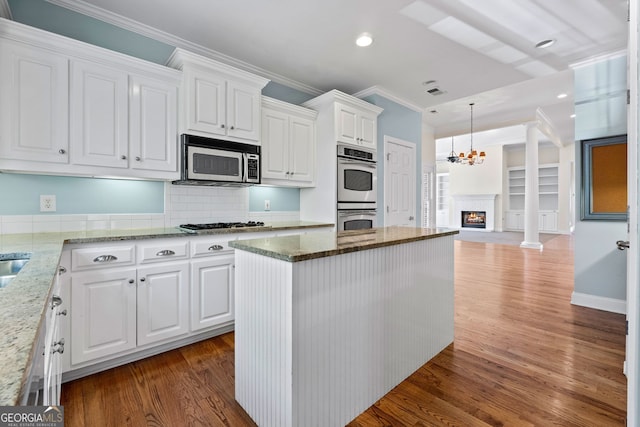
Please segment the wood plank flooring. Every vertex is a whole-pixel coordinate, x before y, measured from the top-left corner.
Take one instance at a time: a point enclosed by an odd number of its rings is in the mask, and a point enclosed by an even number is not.
[[[455,342],[350,423],[351,427],[376,426],[624,426],[626,413],[626,380],[623,373],[625,316],[571,305],[570,296],[573,289],[573,244],[570,236],[559,236],[546,243],[542,252],[514,246],[455,241]],[[234,335],[231,333],[65,384],[62,395],[66,427],[83,426],[250,426],[255,425],[234,399],[233,368]]]

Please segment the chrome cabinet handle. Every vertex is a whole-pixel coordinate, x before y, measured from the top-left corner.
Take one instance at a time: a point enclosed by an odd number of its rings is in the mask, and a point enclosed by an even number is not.
[[[58,316],[63,315],[61,316],[66,316],[67,314],[67,309],[65,309],[57,313]]]
[[[165,250],[158,251],[156,254],[156,256],[170,256],[175,255],[175,252],[172,250],[165,249]]]
[[[65,340],[66,339],[62,338],[58,341],[53,343],[54,346],[58,346],[59,345],[64,346],[65,342]]]
[[[216,244],[211,246],[207,249],[210,251],[215,251],[222,250],[224,246]]]
[[[625,241],[620,240],[616,241],[617,248],[620,250],[624,250],[629,248],[629,241]]]
[[[100,263],[110,262],[115,261],[118,259],[116,256],[112,255],[101,255],[93,259],[93,262]]]
[[[61,297],[57,295],[53,295],[52,297],[51,306],[52,309],[62,304],[63,301]]]
[[[58,272],[59,276],[61,274],[63,274],[67,272],[67,269],[63,266],[59,266]]]
[[[64,149],[60,149],[58,150],[59,154],[65,154],[66,152],[66,150]]]

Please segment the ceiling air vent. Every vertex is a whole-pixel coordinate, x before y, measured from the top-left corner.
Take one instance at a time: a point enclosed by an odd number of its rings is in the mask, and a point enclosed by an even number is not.
[[[442,91],[441,89],[437,87],[432,87],[434,88],[427,89],[426,92],[427,93],[434,96],[442,95],[446,93],[446,91]]]

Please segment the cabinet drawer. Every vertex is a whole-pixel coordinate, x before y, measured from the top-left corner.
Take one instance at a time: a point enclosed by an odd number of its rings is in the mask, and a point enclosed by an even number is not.
[[[169,241],[161,243],[157,242],[147,245],[138,245],[139,262],[144,263],[164,261],[179,259],[186,259],[188,256],[188,241]]]
[[[114,266],[118,266],[131,265],[135,263],[135,254],[134,250],[135,246],[132,245],[128,246],[108,246],[92,248],[75,249],[71,251],[71,263],[73,271],[95,268],[102,268]]]
[[[212,255],[233,253],[234,249],[228,246],[228,242],[231,240],[235,240],[230,237],[222,239],[219,238],[215,239],[207,239],[192,241],[192,257],[212,256]]]

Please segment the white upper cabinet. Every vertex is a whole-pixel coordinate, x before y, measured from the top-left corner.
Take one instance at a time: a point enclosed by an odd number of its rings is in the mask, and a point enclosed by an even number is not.
[[[7,40],[0,40],[0,157],[21,160],[60,163],[68,163],[68,59],[49,51]]]
[[[315,180],[316,158],[316,121],[317,112],[263,96],[262,123],[262,182],[268,184],[299,187],[306,187],[314,185]]]
[[[177,95],[182,76],[179,71],[30,27],[3,20],[0,24],[0,132],[0,170],[56,175],[105,176],[170,180],[179,178],[177,155],[178,146],[177,123]]]
[[[148,78],[138,75],[131,75],[129,79],[130,93],[129,155],[131,168],[139,170],[177,172],[177,86],[170,82]]]
[[[180,102],[181,132],[247,143],[259,144],[260,132],[261,90],[268,83],[267,79],[249,73],[177,48],[168,62],[169,66],[183,70],[183,89]]]
[[[336,103],[336,141],[340,143],[355,145],[369,148],[375,150],[376,148],[377,122],[377,114],[340,103]]]
[[[71,90],[70,102],[71,144],[71,163],[81,165],[105,166],[112,168],[128,168],[128,75],[126,71],[106,67],[101,64],[77,60],[71,62],[71,76],[70,80]]]

